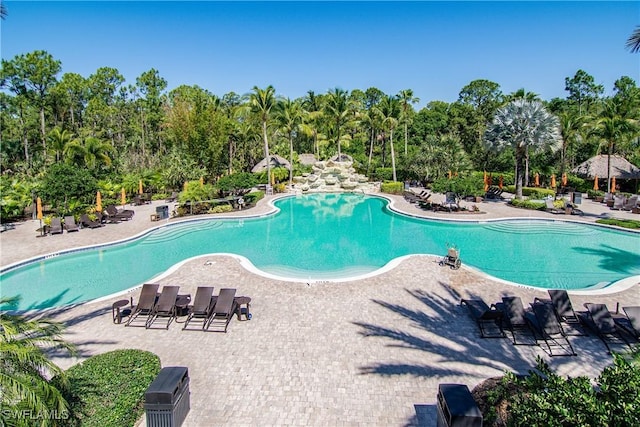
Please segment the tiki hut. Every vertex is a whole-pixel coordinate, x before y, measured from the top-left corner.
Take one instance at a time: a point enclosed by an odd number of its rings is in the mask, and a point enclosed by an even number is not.
[[[314,154],[309,154],[303,153],[305,154],[299,154],[299,160],[300,164],[310,166],[314,165],[317,161]]]
[[[605,179],[614,177],[618,180],[636,180],[640,179],[640,169],[628,161],[624,157],[617,155],[610,155],[610,171],[607,170],[608,159],[608,155],[597,155],[582,163],[572,170],[571,172],[582,178],[587,179],[603,178]]]
[[[277,155],[270,155],[269,162],[271,170],[272,169],[280,167],[283,167],[289,170],[291,169],[291,165],[290,165],[289,161],[282,157]],[[259,172],[265,171],[267,168],[267,159],[265,158],[253,167],[251,171],[254,173]]]

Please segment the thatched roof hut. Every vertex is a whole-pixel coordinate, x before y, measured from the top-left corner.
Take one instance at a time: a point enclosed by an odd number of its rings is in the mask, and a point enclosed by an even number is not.
[[[279,167],[283,167],[287,169],[291,168],[289,161],[282,157],[277,155],[270,155],[270,167],[271,169]],[[252,172],[261,172],[267,169],[267,160],[266,158],[262,160],[252,168]]]
[[[314,155],[315,154],[309,154],[303,153],[305,154],[299,154],[299,160],[300,164],[305,165],[314,165],[317,161],[317,160]]]
[[[600,178],[607,178],[608,175],[607,170],[607,155],[597,155],[582,163],[572,170],[571,172],[583,178],[589,179],[593,179],[597,176]],[[617,155],[611,155],[610,162],[610,176],[619,179],[640,179],[640,169],[628,161],[624,157]]]
[[[353,162],[353,158],[349,155],[342,153],[339,158],[337,154],[330,158],[331,161],[338,162]]]

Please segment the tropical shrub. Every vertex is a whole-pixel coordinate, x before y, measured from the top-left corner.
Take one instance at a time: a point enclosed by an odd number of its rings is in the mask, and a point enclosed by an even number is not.
[[[216,186],[221,192],[233,194],[240,194],[240,195],[254,187],[258,182],[257,176],[255,174],[244,172],[227,175],[222,177],[217,181]]]
[[[23,315],[7,313],[2,311],[15,309],[19,301],[17,297],[10,298],[2,297],[0,303],[0,363],[1,370],[0,381],[0,426],[32,426],[44,420],[30,419],[29,415],[35,417],[39,414],[52,414],[52,418],[58,418],[61,422],[70,416],[68,402],[61,391],[66,384],[66,377],[61,369],[48,358],[51,351],[61,350],[75,355],[75,349],[73,345],[65,342],[61,337],[64,329],[63,325],[43,318],[29,318]],[[49,374],[58,375],[58,382],[48,381]],[[45,420],[52,425],[54,420]]]
[[[178,200],[181,203],[208,200],[217,198],[217,189],[210,184],[201,184],[198,180],[187,182],[183,191],[179,193]]]
[[[640,367],[615,353],[613,365],[606,367],[595,380],[596,386],[592,385],[591,380],[585,376],[561,378],[538,356],[536,369],[531,371],[525,376],[518,376],[513,373],[507,373],[497,387],[479,398],[479,406],[484,409],[485,423],[492,426],[496,419],[495,407],[507,407],[506,420],[502,419],[500,425],[517,426],[633,426],[640,425],[640,392]]]
[[[233,209],[231,205],[225,204],[223,205],[218,205],[211,208],[208,212],[212,214],[219,213],[231,212]]]
[[[385,193],[394,194],[402,194],[404,190],[404,184],[401,182],[386,181],[381,184],[381,192]]]
[[[71,420],[67,420],[69,426],[94,426],[98,427],[107,426],[133,426],[143,413],[144,393],[160,371],[160,360],[158,356],[147,351],[128,349],[124,349],[93,356],[83,362],[68,369],[65,374],[69,385],[64,389],[64,395],[69,403],[71,415]],[[52,382],[57,383],[59,377],[55,377]]]
[[[4,176],[0,176],[0,192],[1,196],[0,203],[0,213],[2,222],[9,221],[23,217],[25,209],[32,205],[33,201],[32,193],[34,186],[22,180],[14,179],[9,179]]]
[[[245,205],[254,205],[266,195],[263,191],[253,191],[249,193],[243,196],[243,197],[245,201]]]
[[[536,210],[545,210],[546,206],[545,202],[541,202],[523,199],[511,199],[511,206],[527,209]]]
[[[75,199],[85,204],[89,204],[93,202],[98,186],[97,182],[87,169],[75,167],[64,163],[58,163],[50,167],[46,172],[41,183],[39,193],[43,203],[50,204],[56,207],[62,207],[70,201]]]
[[[372,175],[372,179],[376,181],[391,181],[393,178],[393,172],[392,168],[384,168],[380,167],[382,168],[376,168],[373,173]]]
[[[485,193],[484,189],[483,174],[476,173],[463,176],[448,178],[439,178],[431,184],[432,191],[440,193],[453,192],[462,197],[471,196],[483,196]]]
[[[522,192],[523,196],[528,197],[532,199],[542,199],[548,196],[554,197],[556,193],[554,189],[548,189],[537,187],[523,187]],[[505,187],[506,192],[515,193],[515,186],[511,185]]]
[[[597,197],[603,197],[605,193],[603,191],[597,190],[589,189],[585,192],[587,193],[587,197],[591,199],[595,199]]]

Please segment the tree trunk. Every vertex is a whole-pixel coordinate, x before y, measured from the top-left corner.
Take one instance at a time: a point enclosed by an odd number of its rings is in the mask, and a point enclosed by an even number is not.
[[[525,154],[524,152],[516,152],[516,174],[515,178],[516,182],[516,199],[522,199],[523,194],[522,190],[523,186],[523,174]]]
[[[396,170],[395,159],[395,154],[393,142],[393,130],[391,130],[390,133],[390,140],[391,158],[392,164],[393,182],[397,182]]]
[[[524,185],[525,187],[529,187],[529,152],[528,147],[529,146],[525,147],[525,152],[524,157],[525,163],[524,170],[525,168],[524,177]]]
[[[607,158],[607,193],[611,193],[611,185],[610,166],[611,155],[613,148],[613,141],[610,141],[609,144]]]
[[[367,171],[367,175],[369,175],[370,171],[370,167],[372,162],[373,148],[373,146],[375,138],[374,128],[372,126],[371,130],[371,134],[368,161]]]
[[[46,156],[46,141],[45,122],[44,107],[41,107],[40,109],[41,135],[41,139],[43,147]]]
[[[293,135],[291,134],[289,135],[290,151],[290,157],[289,162],[290,160],[290,165],[289,170],[290,168],[289,177],[289,185],[291,186],[293,183]]]
[[[404,128],[404,152],[405,158],[408,154],[408,126],[406,122],[405,121]]]
[[[338,161],[341,161],[341,153],[340,130],[339,123],[337,120],[336,125],[337,139],[338,157]]]
[[[269,150],[267,132],[267,125],[266,121],[263,120],[262,124],[263,126],[263,140],[264,146],[265,158],[267,162],[267,184],[270,185],[271,183],[271,174],[270,167]]]
[[[25,159],[25,160],[29,170],[30,168],[30,160],[29,153],[28,138],[25,124],[24,119],[24,114],[22,104],[21,102],[20,107],[20,121],[23,139]]]

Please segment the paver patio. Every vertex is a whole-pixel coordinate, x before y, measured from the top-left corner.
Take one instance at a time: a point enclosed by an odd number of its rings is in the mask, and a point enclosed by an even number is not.
[[[241,425],[372,426],[436,426],[435,400],[438,383],[463,383],[472,388],[480,382],[508,370],[524,373],[534,366],[538,354],[562,375],[596,375],[613,360],[597,337],[570,337],[579,356],[550,358],[540,347],[512,345],[510,339],[480,339],[478,329],[459,302],[461,298],[477,296],[492,304],[506,294],[521,296],[525,303],[548,295],[545,291],[500,283],[463,268],[456,271],[438,265],[439,256],[411,256],[392,270],[371,278],[340,283],[281,282],[250,273],[230,256],[205,256],[189,261],[158,283],[180,285],[182,292],[194,293],[198,285],[225,287],[237,287],[237,295],[251,296],[252,321],[239,321],[234,318],[227,334],[184,331],[175,323],[167,330],[144,330],[111,323],[111,303],[122,297],[114,297],[51,313],[69,326],[64,337],[77,344],[82,354],[77,358],[55,357],[55,362],[66,368],[91,355],[122,348],[144,349],[159,354],[163,366],[188,366],[190,375],[191,409],[184,426]],[[133,221],[67,235],[36,238],[37,221],[24,223],[1,235],[2,266],[32,256],[72,247],[125,238],[154,225],[148,216],[157,204],[138,207]],[[570,294],[576,308],[588,301],[604,302],[612,309],[617,305],[638,305],[640,288],[637,284],[627,290],[597,295]],[[517,210],[498,203],[482,203],[483,217],[520,216],[553,217],[549,214]],[[395,196],[395,208],[414,214],[425,213]],[[580,220],[591,221],[600,214],[585,203],[580,207],[589,214]],[[259,214],[270,210],[265,200],[257,207],[242,213]],[[130,293],[136,300],[139,290]]]

